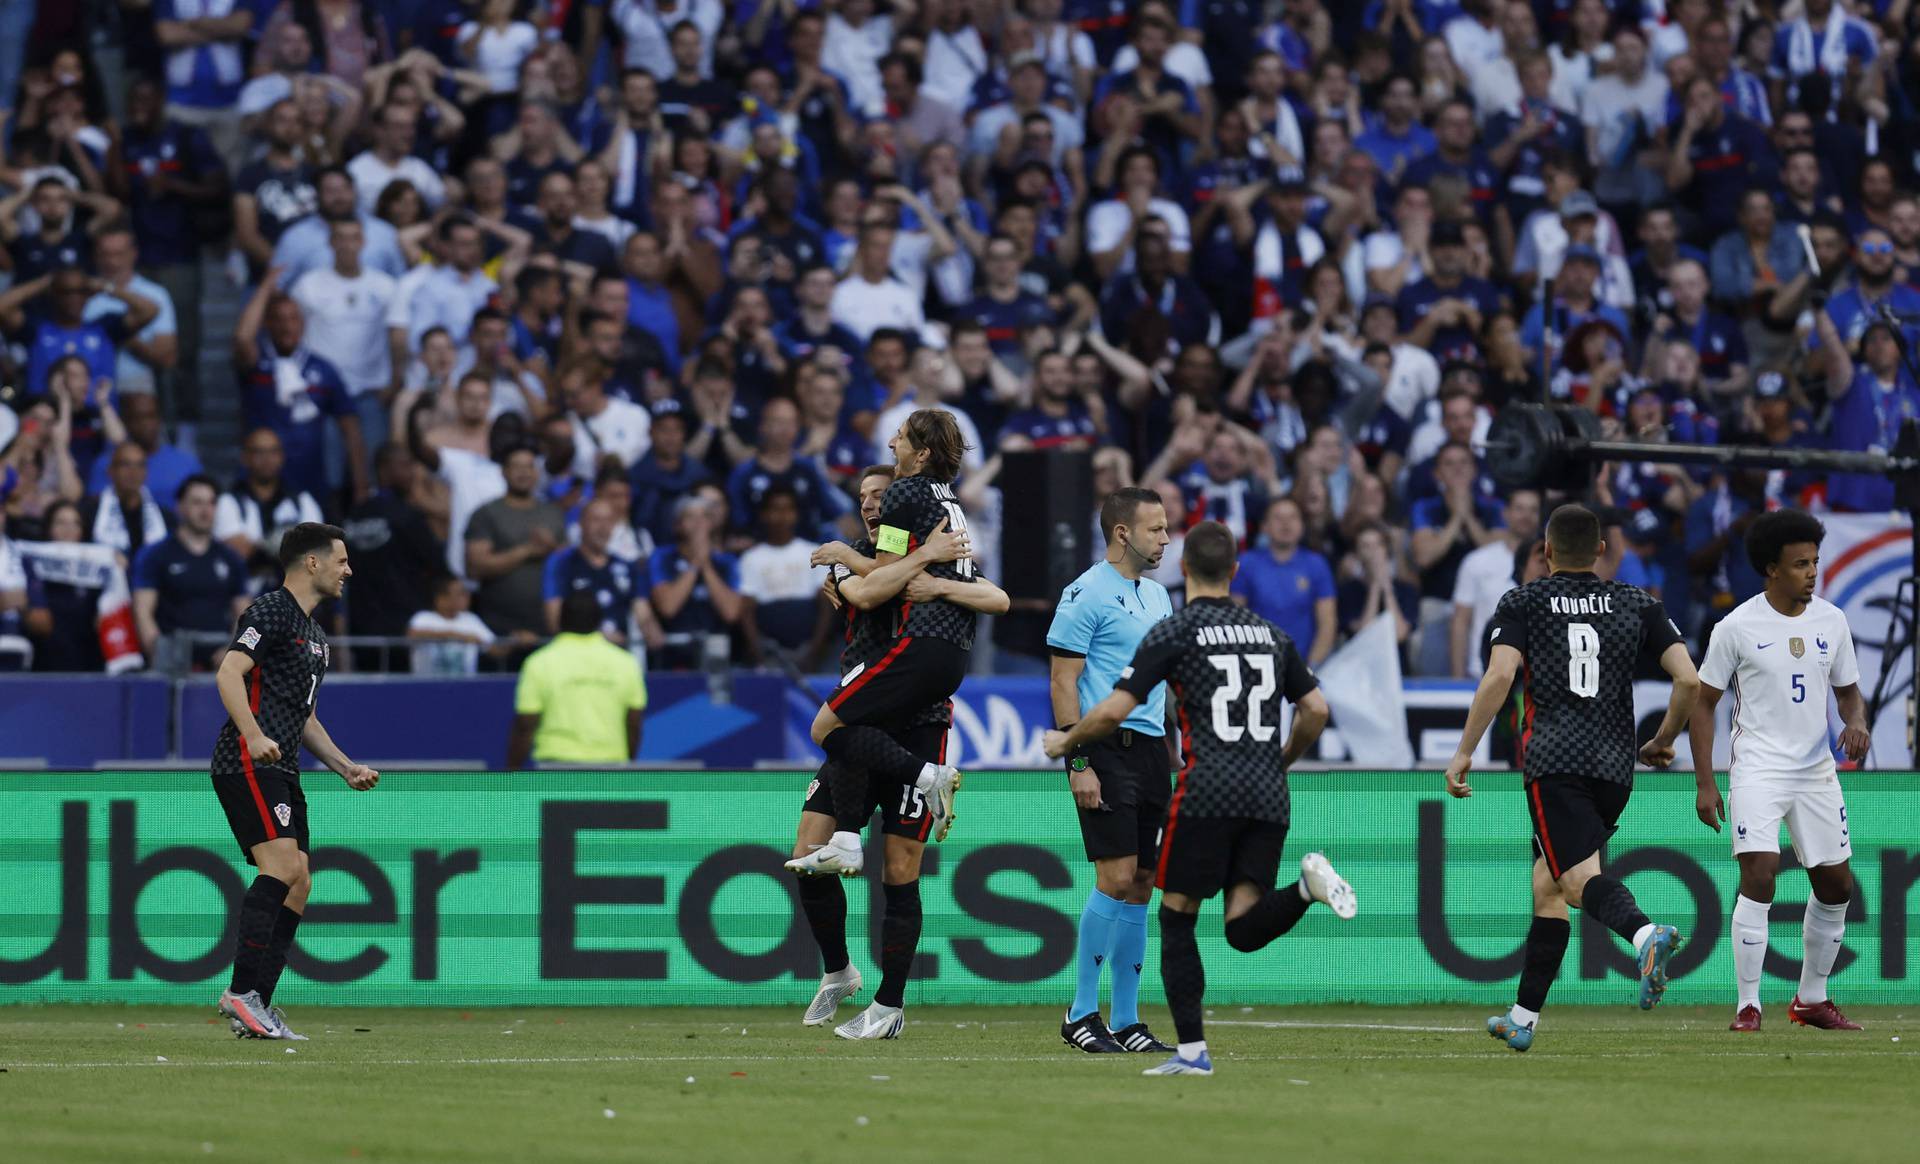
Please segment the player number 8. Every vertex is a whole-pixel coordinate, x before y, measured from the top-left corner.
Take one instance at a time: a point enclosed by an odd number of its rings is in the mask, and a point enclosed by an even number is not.
[[[1574,694],[1586,698],[1593,698],[1598,694],[1600,681],[1599,650],[1599,637],[1590,623],[1577,622],[1568,624],[1569,670],[1569,687]]]

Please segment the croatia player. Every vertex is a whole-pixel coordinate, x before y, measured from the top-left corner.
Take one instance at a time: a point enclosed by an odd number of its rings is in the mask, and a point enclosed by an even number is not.
[[[1690,722],[1699,818],[1718,832],[1722,820],[1733,820],[1733,850],[1740,869],[1739,892],[1731,919],[1739,1000],[1731,1031],[1761,1030],[1760,982],[1768,949],[1768,919],[1779,862],[1779,829],[1783,821],[1812,888],[1803,923],[1804,952],[1798,992],[1787,1010],[1794,1023],[1823,1029],[1858,1030],[1828,996],[1828,979],[1841,947],[1853,882],[1848,820],[1828,733],[1828,694],[1832,693],[1844,725],[1838,744],[1851,761],[1864,759],[1870,742],[1853,643],[1843,611],[1814,593],[1824,526],[1801,510],[1780,510],[1757,517],[1745,537],[1748,559],[1765,580],[1764,590],[1735,609],[1714,628],[1701,675],[1703,688]],[[1734,692],[1729,803],[1723,802],[1713,774],[1714,708],[1725,690]]]

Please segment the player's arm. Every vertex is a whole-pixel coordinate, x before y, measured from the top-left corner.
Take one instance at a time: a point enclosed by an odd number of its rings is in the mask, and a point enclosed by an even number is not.
[[[872,610],[895,598],[916,575],[937,562],[950,562],[970,555],[970,544],[966,532],[948,532],[946,519],[942,519],[934,528],[923,545],[903,557],[905,537],[900,530],[883,527],[879,544],[882,548],[876,556],[874,569],[864,576],[850,576],[839,583],[843,598],[860,610]],[[887,550],[889,534],[898,534],[894,550]]]
[[[1043,738],[1044,748],[1050,758],[1059,759],[1084,749],[1087,745],[1112,733],[1139,705],[1141,700],[1131,692],[1117,687],[1114,692],[1094,706],[1068,731],[1048,731]]]
[[[1834,688],[1836,704],[1844,726],[1838,742],[1847,758],[1856,763],[1863,761],[1869,750],[1871,739],[1865,698],[1857,682]]]
[[[1050,693],[1055,723],[1060,730],[1070,732],[1081,718],[1078,685],[1086,663],[1085,655],[1065,651],[1055,647],[1050,660]],[[1102,801],[1098,775],[1090,768],[1076,771],[1069,767],[1069,784],[1077,807],[1088,810],[1097,809]]]
[[[1446,771],[1447,791],[1458,799],[1473,794],[1467,779],[1473,753],[1504,703],[1523,659],[1521,650],[1508,643],[1496,642],[1491,651],[1486,670],[1476,690],[1456,752]]]
[[[521,713],[515,715],[511,725],[506,754],[506,766],[509,771],[522,770],[526,768],[541,717],[539,713]]]
[[[242,631],[243,639],[223,657],[215,681],[220,700],[240,735],[240,744],[254,762],[272,762],[280,759],[280,746],[262,731],[251,709],[246,689],[246,677],[256,664],[243,636],[255,632],[254,643],[259,641],[253,627]]]
[[[1658,654],[1661,666],[1673,680],[1668,710],[1654,737],[1641,747],[1639,755],[1642,762],[1652,767],[1665,769],[1674,759],[1673,743],[1687,725],[1702,684],[1691,657],[1675,623],[1668,617],[1662,603],[1654,600],[1642,610],[1643,643]]]
[[[327,767],[340,775],[350,788],[356,791],[370,790],[378,784],[379,774],[376,770],[350,760],[332,740],[315,712],[310,714],[303,728],[302,739],[307,749]]]
[[[944,600],[979,614],[994,616],[1006,613],[1010,606],[1010,596],[995,584],[976,575],[973,580],[947,579],[923,572],[911,578],[904,589],[908,600],[915,603]]]
[[[1330,708],[1322,692],[1317,687],[1295,702],[1292,726],[1283,757],[1283,767],[1290,768],[1311,749],[1330,720]]]
[[[1724,690],[1702,680],[1690,717],[1689,738],[1695,771],[1696,789],[1696,814],[1702,822],[1718,832],[1722,821],[1726,819],[1725,804],[1719,789],[1712,759],[1716,731],[1715,712]]]

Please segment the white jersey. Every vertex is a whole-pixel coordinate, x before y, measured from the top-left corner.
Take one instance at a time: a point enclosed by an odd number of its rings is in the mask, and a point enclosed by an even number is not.
[[[1829,733],[1828,707],[1832,688],[1858,684],[1859,676],[1853,643],[1843,611],[1817,596],[1798,617],[1787,617],[1774,610],[1763,593],[1744,602],[1715,627],[1700,676],[1704,684],[1733,693],[1731,783],[1735,786],[1760,779],[1786,777],[1822,781],[1833,778],[1835,767]]]

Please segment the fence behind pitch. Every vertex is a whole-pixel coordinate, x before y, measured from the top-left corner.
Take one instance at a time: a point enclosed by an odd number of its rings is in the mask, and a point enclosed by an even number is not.
[[[781,861],[786,857],[808,774],[756,772],[590,772],[391,774],[373,794],[352,794],[326,772],[308,775],[316,888],[282,996],[309,1005],[796,1004],[808,998],[819,964]],[[1474,799],[1449,802],[1436,772],[1296,773],[1287,869],[1305,850],[1323,848],[1357,888],[1362,912],[1347,924],[1318,908],[1289,936],[1258,955],[1237,955],[1220,939],[1217,902],[1202,917],[1211,1004],[1508,1002],[1529,912],[1527,818],[1514,774],[1478,774]],[[233,941],[229,918],[248,878],[204,776],[191,772],[0,773],[0,1001],[209,1002],[224,977]],[[1063,1003],[1070,993],[1076,921],[1090,882],[1062,775],[1052,771],[970,773],[950,842],[929,848],[922,892],[927,920],[909,1003]],[[1669,998],[1682,1003],[1730,1001],[1732,974],[1725,924],[1736,881],[1727,841],[1695,820],[1690,777],[1644,774],[1609,858],[1653,918],[1674,921],[1688,937]],[[1835,995],[1863,1005],[1920,999],[1912,923],[1920,897],[1920,774],[1874,772],[1847,777],[1858,885]],[[1626,1003],[1631,967],[1619,941],[1582,921],[1553,997],[1560,1003]],[[1783,1002],[1797,976],[1804,878],[1782,876],[1765,997]],[[848,882],[856,960],[877,982],[866,919],[880,898],[877,877]],[[1146,994],[1158,998],[1157,946],[1150,944]]]

